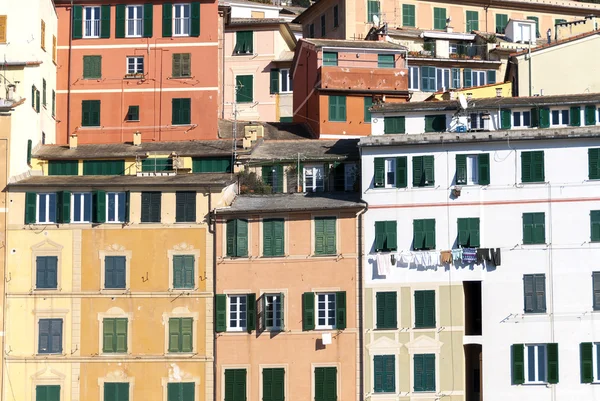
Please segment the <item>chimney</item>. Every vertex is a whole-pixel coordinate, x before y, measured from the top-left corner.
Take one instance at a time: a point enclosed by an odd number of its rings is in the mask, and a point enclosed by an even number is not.
[[[78,143],[78,138],[76,134],[72,134],[71,136],[70,134],[69,147],[71,149],[77,149]]]
[[[502,88],[496,88],[496,97],[498,98],[502,97]]]
[[[453,31],[453,27],[447,26],[446,27],[446,32],[448,33],[452,33]]]
[[[139,131],[135,131],[133,135],[133,145],[136,146],[140,146],[141,144],[141,134]]]

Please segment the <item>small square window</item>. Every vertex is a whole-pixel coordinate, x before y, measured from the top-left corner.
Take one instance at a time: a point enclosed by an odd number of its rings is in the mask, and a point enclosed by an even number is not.
[[[126,117],[126,121],[139,121],[139,106],[137,105],[131,105],[133,106],[129,106],[128,111]]]
[[[316,329],[334,329],[336,324],[336,293],[316,293],[317,301],[317,310]]]
[[[130,56],[128,57],[127,58],[127,73],[128,75],[139,74],[143,74],[144,72],[144,57],[142,56]]]

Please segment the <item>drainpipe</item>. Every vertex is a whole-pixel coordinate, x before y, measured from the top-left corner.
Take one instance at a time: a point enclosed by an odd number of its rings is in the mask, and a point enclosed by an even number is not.
[[[216,273],[217,263],[216,254],[217,248],[215,231],[216,233],[216,217],[212,209],[211,186],[208,189],[208,207],[209,211],[208,216],[208,232],[213,236],[213,258],[212,262],[213,268],[213,317],[215,313],[215,297],[217,288],[216,281]],[[215,333],[213,339],[213,400],[217,400],[217,389],[216,385],[217,375],[217,348],[216,319],[213,318],[213,333]]]
[[[365,201],[365,208],[358,212],[356,216],[357,220],[358,233],[358,267],[357,265],[358,275],[357,279],[358,287],[358,294],[357,298],[359,299],[358,306],[358,325],[359,359],[358,363],[359,375],[359,394],[358,399],[362,401],[364,393],[364,342],[363,311],[364,311],[363,284],[363,216],[368,209],[368,205]]]
[[[69,39],[68,62],[68,71],[67,94],[67,114],[66,118],[67,126],[67,143],[70,137],[71,117],[70,109],[71,103],[71,83],[72,47],[73,25],[73,6],[74,8],[73,0],[71,0],[70,14],[69,29]]]
[[[530,37],[528,52],[528,65],[529,85],[529,97],[533,96],[532,95],[532,69],[531,50],[531,39]]]
[[[7,247],[8,231],[7,227],[8,219],[8,212],[7,210],[3,213],[4,217],[4,242],[2,251],[4,255],[3,268],[3,278],[4,282],[2,285],[3,290],[2,293],[2,300],[3,304],[2,309],[2,330],[6,332],[7,297],[6,293],[7,277],[7,267],[8,265],[7,260],[8,254]],[[5,154],[4,159],[6,171],[5,182],[8,184],[10,174],[9,172],[10,166],[8,162],[9,158],[9,147],[10,145],[9,138],[1,138],[0,140],[4,141],[5,145]],[[3,367],[6,368],[5,361],[6,355],[5,351],[6,343],[6,337],[5,333],[2,337],[2,351],[3,355],[2,357]],[[4,394],[4,378],[5,374],[4,373],[0,379],[0,395],[1,399],[5,399]],[[4,203],[6,209],[8,209],[8,191],[2,191],[5,202]],[[14,113],[11,113],[11,126]]]

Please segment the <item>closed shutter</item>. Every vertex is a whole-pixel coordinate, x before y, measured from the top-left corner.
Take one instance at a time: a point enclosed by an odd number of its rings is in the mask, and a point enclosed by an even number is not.
[[[587,126],[592,125],[596,125],[596,107],[592,105],[587,105],[589,106],[585,106],[585,125]]]
[[[246,369],[225,369],[225,392],[224,401],[246,401]]]
[[[262,401],[284,401],[285,395],[284,378],[285,374],[285,370],[282,368],[272,368],[268,369],[266,367],[263,371],[263,396]]]
[[[181,352],[193,352],[193,318],[182,318],[181,321]]]
[[[478,155],[478,185],[490,185],[490,168],[489,153],[483,153]]]
[[[60,401],[60,385],[37,385],[36,388],[36,397],[35,401]]]
[[[524,283],[524,309],[525,313],[531,312],[535,312],[537,308],[536,307],[536,300],[534,288],[534,275],[525,275],[523,279]]]
[[[590,342],[586,343],[580,343],[580,371],[581,383],[592,383],[594,379],[593,370],[593,343]]]
[[[48,175],[78,175],[78,160],[65,160],[61,161],[57,160],[55,161],[49,161],[48,166]]]
[[[169,352],[192,352],[193,318],[169,318]]]
[[[315,401],[337,401],[337,367],[319,367],[314,369],[314,380],[315,386],[314,391],[315,397]]]
[[[129,383],[123,383],[105,382],[104,385],[104,401],[129,401]]]
[[[468,182],[467,181],[466,155],[456,155],[456,184],[459,185],[464,185]]]
[[[377,393],[391,393],[395,392],[395,356],[391,355],[386,355],[382,356],[374,356],[374,391]]]
[[[592,276],[593,288],[593,309],[596,310],[600,310],[600,272],[593,272]]]
[[[168,383],[167,388],[167,401],[194,401],[195,397],[195,383],[191,382],[192,383]]]
[[[506,14],[496,14],[496,33],[500,34],[504,34],[505,32],[506,25],[508,24],[508,15]]]
[[[369,109],[372,107],[373,103],[371,95],[366,97],[364,97],[364,121],[367,125],[371,123],[371,113]]]
[[[425,391],[425,376],[424,359],[424,355],[421,354],[417,354],[413,356],[414,362],[414,392],[420,392]]]
[[[39,319],[39,328],[38,353],[62,353],[62,319]]]
[[[236,77],[237,84],[236,89],[237,90],[236,95],[236,102],[241,103],[249,103],[253,101],[253,75],[245,75],[243,76],[241,75]]]
[[[496,71],[494,70],[488,70],[487,73],[487,84],[495,84],[496,82]]]
[[[550,109],[546,107],[543,107],[539,109],[539,127],[542,128],[549,128],[550,126]]]
[[[195,260],[193,255],[173,255],[173,288],[194,288],[194,264]]]
[[[431,328],[435,327],[435,290],[426,290],[424,291],[414,291],[415,307],[415,328]]]
[[[506,130],[511,129],[511,120],[512,114],[510,109],[501,109],[501,129],[502,129]]]
[[[304,292],[302,299],[302,325],[303,331],[314,330],[315,326],[315,296],[314,292]]]
[[[250,334],[250,332],[256,329],[256,294],[252,293],[247,295],[247,330]]]
[[[569,125],[572,126],[580,126],[581,124],[581,107],[577,106],[572,106],[571,108],[570,106]]]
[[[263,256],[284,256],[284,219],[265,219],[263,222]]]
[[[525,380],[524,355],[524,344],[513,344],[511,347],[511,359],[512,365],[511,374],[512,384],[515,385],[523,384]]]
[[[236,254],[236,220],[231,219],[226,222],[226,255],[230,257],[238,256]]]
[[[46,256],[44,257],[36,257],[36,288],[43,289],[57,289],[57,264],[58,258],[54,256]]]
[[[330,255],[336,253],[336,217],[325,217],[323,218],[315,218],[315,254],[320,255]]]
[[[468,219],[469,229],[469,246],[472,247],[478,248],[480,245],[480,222],[479,218],[470,218]]]
[[[434,8],[434,29],[438,30],[442,30],[446,28],[446,9],[444,8],[436,8],[438,7]]]
[[[275,94],[279,93],[279,76],[280,74],[279,69],[271,69],[270,72],[270,92],[271,94]]]
[[[397,292],[378,292],[376,295],[376,329],[393,329],[397,328]]]
[[[412,160],[413,176],[413,184],[412,182],[413,187],[419,187],[424,185],[424,181],[423,160],[423,156],[413,156]]]
[[[347,324],[346,303],[346,291],[337,291],[336,294],[336,330],[342,330],[346,329]]]
[[[479,26],[478,13],[477,11],[466,11],[466,30],[468,33],[479,30]]]
[[[589,171],[588,176],[590,180],[600,179],[600,148],[596,148],[592,149],[588,149],[588,163]]]
[[[346,96],[337,96],[329,95],[329,121],[338,122],[346,122]]]
[[[436,391],[435,370],[435,354],[424,354],[424,372],[425,376],[424,383],[424,391]]]
[[[416,22],[415,15],[415,5],[402,4],[402,23],[403,27],[415,27]]]
[[[396,186],[398,188],[406,188],[408,184],[408,180],[407,173],[408,175],[407,156],[396,157]]]
[[[239,219],[236,222],[236,256],[240,257],[244,257],[248,255],[248,221]]]
[[[546,308],[545,285],[545,274],[535,274],[534,277],[535,294],[536,304],[536,311],[542,313],[546,313]]]
[[[423,249],[425,242],[425,237],[424,220],[413,220],[413,249],[418,250]]]
[[[555,384],[559,382],[559,364],[558,343],[546,343],[547,359],[547,381],[551,384]]]
[[[227,327],[227,296],[224,294],[216,294],[215,297],[215,332],[225,332]]]
[[[375,188],[384,187],[385,185],[385,158],[375,158],[374,161],[374,186]]]
[[[162,8],[162,37],[172,37],[172,15],[173,3],[163,3]]]
[[[126,12],[126,4],[117,4],[115,7],[115,38],[125,38]]]
[[[25,211],[24,224],[32,224],[36,223],[37,219],[37,194],[33,192],[27,192],[25,195]]]
[[[70,222],[71,191],[62,191],[57,193],[57,222],[60,223],[66,224]]]
[[[72,39],[82,39],[83,27],[82,29],[83,23],[83,7],[76,5],[72,7],[72,16],[73,21],[72,32]]]
[[[200,2],[192,2],[191,5],[191,17],[190,36],[193,37],[199,37],[200,33]]]
[[[147,3],[143,5],[143,37],[147,38],[151,38],[153,35],[153,3]]]
[[[389,55],[383,54],[379,54],[378,57],[378,68],[394,68],[395,66],[395,57],[393,54]]]
[[[384,134],[405,134],[405,116],[397,116],[395,117],[384,117]]]
[[[126,256],[105,256],[105,282],[104,284],[105,288],[109,289],[126,288]]]
[[[472,70],[467,68],[463,69],[463,84],[464,88],[467,88],[472,86]]]
[[[196,222],[196,192],[188,191],[183,192],[176,192],[176,222]]]
[[[87,100],[82,102],[82,126],[100,126],[100,100]]]
[[[385,221],[385,249],[388,251],[393,251],[397,249],[397,221]]]
[[[385,247],[386,235],[386,229],[385,222],[383,221],[379,221],[375,222],[375,250],[378,251],[383,250]]]

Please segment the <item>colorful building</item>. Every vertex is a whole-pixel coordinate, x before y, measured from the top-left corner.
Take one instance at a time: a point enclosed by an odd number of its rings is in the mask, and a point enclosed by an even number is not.
[[[239,195],[229,207],[216,210],[216,281],[215,322],[216,332],[216,401],[311,399],[327,401],[360,399],[360,314],[361,270],[357,239],[360,235],[359,216],[364,207],[355,195],[315,194],[276,194],[272,195]]]
[[[390,102],[406,102],[408,98],[408,71],[406,65],[406,47],[385,41],[364,41],[309,39],[302,39],[298,44],[293,63],[294,95],[294,122],[305,122],[318,138],[329,139],[370,135],[370,123],[371,119],[369,109],[373,104],[384,100]]]
[[[71,135],[77,135],[80,143],[108,143],[132,141],[134,132],[140,132],[144,141],[171,141],[205,139],[216,139],[218,111],[218,5],[216,1],[179,3],[164,3],[155,1],[142,5],[134,5],[121,1],[108,5],[102,3],[56,0],[56,6],[60,25],[58,36],[57,144],[67,144]]]

